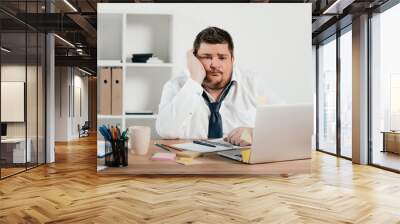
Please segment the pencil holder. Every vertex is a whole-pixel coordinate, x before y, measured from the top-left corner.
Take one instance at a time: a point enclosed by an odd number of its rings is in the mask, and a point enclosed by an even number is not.
[[[115,167],[123,167],[128,165],[128,139],[119,139],[115,140],[109,141],[106,144],[106,149],[105,164],[106,166]]]

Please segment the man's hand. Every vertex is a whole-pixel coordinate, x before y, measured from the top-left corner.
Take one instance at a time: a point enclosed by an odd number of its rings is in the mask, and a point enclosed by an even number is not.
[[[250,146],[252,143],[252,138],[253,128],[240,127],[233,130],[229,133],[227,137],[224,138],[224,140],[234,145],[245,146]]]
[[[195,56],[193,53],[193,49],[192,49],[187,52],[187,66],[188,68],[192,79],[197,82],[201,85],[206,76],[206,72],[203,65],[201,63]]]

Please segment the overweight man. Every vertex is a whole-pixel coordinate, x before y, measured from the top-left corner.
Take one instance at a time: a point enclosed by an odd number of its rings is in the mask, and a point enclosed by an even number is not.
[[[200,32],[196,37],[192,49],[187,54],[187,70],[184,75],[175,78],[169,81],[164,85],[156,123],[157,132],[163,138],[197,139],[218,138],[223,138],[230,143],[243,146],[251,144],[251,140],[242,136],[251,136],[255,124],[256,106],[257,100],[254,76],[239,70],[234,64],[234,45],[230,34],[225,30],[215,27],[208,27]]]

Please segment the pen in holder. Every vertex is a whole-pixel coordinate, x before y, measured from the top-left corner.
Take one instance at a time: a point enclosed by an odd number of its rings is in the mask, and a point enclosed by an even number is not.
[[[128,165],[128,139],[127,135],[128,133],[128,129],[122,132],[119,125],[108,127],[103,125],[99,127],[99,131],[105,140],[105,166],[115,167],[126,166]]]
[[[124,138],[126,139],[117,139],[109,141],[106,141],[105,148],[106,155],[105,158],[105,164],[106,166],[115,167],[123,167],[128,165],[128,138]]]

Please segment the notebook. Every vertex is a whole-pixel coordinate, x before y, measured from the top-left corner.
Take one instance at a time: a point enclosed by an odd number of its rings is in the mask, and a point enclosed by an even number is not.
[[[224,141],[222,137],[218,139],[208,140],[197,140],[205,144],[198,144],[191,142],[182,143],[171,145],[174,147],[184,150],[203,153],[214,152],[244,148],[248,148],[248,146],[246,147],[242,147],[233,145]],[[216,147],[209,146],[207,145],[213,145]]]

